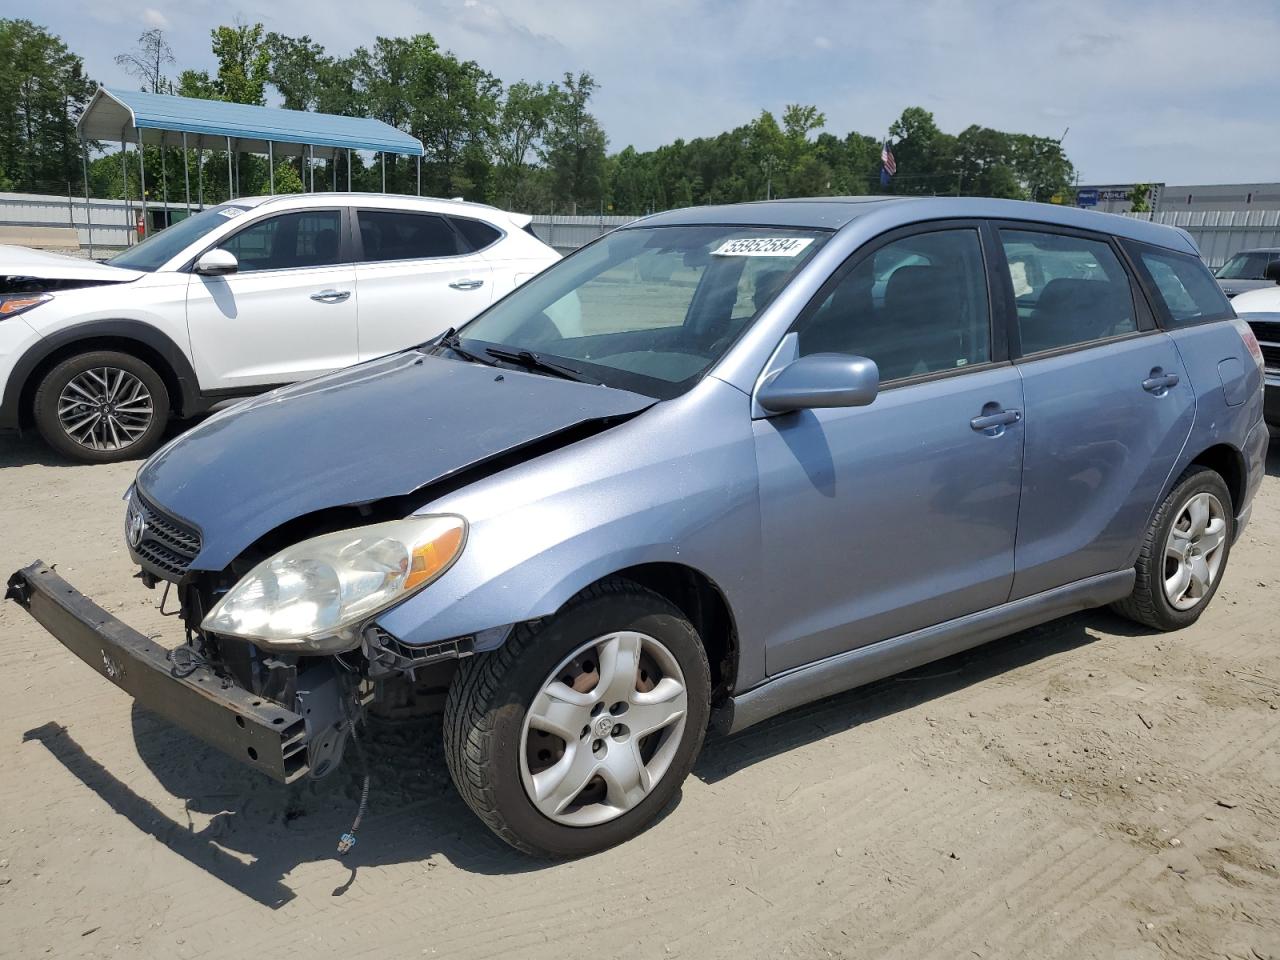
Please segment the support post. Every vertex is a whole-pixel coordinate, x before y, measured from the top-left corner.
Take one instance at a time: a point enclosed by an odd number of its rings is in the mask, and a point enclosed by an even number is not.
[[[129,198],[128,170],[127,165],[127,128],[122,126],[121,137],[122,196],[124,203],[125,229],[126,246],[131,246],[130,239],[131,206]]]
[[[313,145],[308,145],[309,156],[308,163],[309,185],[310,192],[315,193],[314,174],[314,149]]]
[[[335,148],[331,155],[331,169],[332,191],[336,193],[337,191],[337,152]]]
[[[167,152],[164,141],[164,134],[162,131],[160,147],[161,162],[162,184],[162,199],[165,210],[165,225],[168,226],[169,215],[168,210],[167,179],[167,167],[166,156]]]
[[[92,218],[90,199],[90,191],[88,177],[88,168],[87,145],[81,140],[82,154],[82,166],[84,181],[86,223],[88,231],[89,255],[91,260],[94,259],[94,248]]]
[[[421,172],[421,155],[416,156],[417,195],[420,197],[422,195]]]
[[[269,184],[269,194],[274,196],[274,145],[272,141],[268,141]]]
[[[187,214],[190,215],[191,211],[190,185],[189,170],[189,161],[186,132],[182,132],[182,143],[184,167],[185,197],[185,203]]]
[[[349,147],[347,150],[347,188],[348,192],[352,192],[352,154]]]
[[[385,195],[386,191],[386,154],[384,150],[381,154],[382,191]]]
[[[146,190],[144,158],[145,158],[140,128],[136,128],[137,132],[137,145],[140,175],[140,201],[141,217],[144,227],[144,239],[150,229],[147,223],[147,211]]]
[[[197,154],[198,170],[198,204],[201,211],[204,211],[203,190],[203,135],[198,140]]]
[[[226,136],[227,158],[227,166],[229,199],[234,198],[234,188],[232,166],[232,149],[230,136]]]

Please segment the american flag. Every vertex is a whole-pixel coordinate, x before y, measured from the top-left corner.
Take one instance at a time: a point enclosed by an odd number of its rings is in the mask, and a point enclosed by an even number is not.
[[[896,175],[896,162],[887,140],[883,143],[881,156],[882,164],[884,171],[891,176]]]

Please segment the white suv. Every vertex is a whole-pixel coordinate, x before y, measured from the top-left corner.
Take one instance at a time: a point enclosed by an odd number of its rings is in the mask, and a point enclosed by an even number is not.
[[[155,448],[170,417],[191,417],[230,397],[249,395],[411,346],[461,324],[559,258],[527,229],[530,217],[461,201],[364,194],[312,194],[234,200],[184,219],[104,263],[0,246],[0,431],[34,426],[54,449],[81,461],[104,462],[140,456]]]

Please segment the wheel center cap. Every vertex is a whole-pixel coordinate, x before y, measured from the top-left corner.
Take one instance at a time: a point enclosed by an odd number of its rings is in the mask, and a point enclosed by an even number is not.
[[[595,722],[595,728],[598,737],[603,738],[611,734],[614,724],[613,717],[606,713],[598,718]]]

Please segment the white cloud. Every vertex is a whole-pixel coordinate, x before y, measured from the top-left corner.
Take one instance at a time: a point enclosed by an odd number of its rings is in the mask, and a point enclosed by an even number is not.
[[[152,8],[147,8],[143,13],[142,18],[144,23],[149,27],[161,29],[169,29],[170,23],[167,17],[159,10]]]

